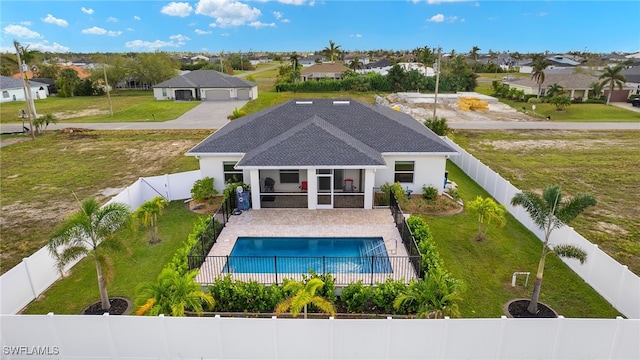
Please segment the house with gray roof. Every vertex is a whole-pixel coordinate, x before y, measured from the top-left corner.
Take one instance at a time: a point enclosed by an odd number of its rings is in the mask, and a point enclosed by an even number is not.
[[[587,99],[592,88],[591,84],[600,81],[597,76],[593,76],[588,74],[562,73],[558,73],[555,71],[549,71],[545,70],[545,79],[540,88],[541,96],[545,96],[546,89],[550,86],[556,83],[563,87],[564,93],[572,99],[582,99],[583,101]],[[529,77],[527,78],[515,78],[505,81],[504,84],[519,90],[523,90],[525,94],[537,94],[538,90],[538,83]]]
[[[23,80],[5,76],[0,76],[0,91],[2,95],[0,97],[0,102],[24,101],[25,99]],[[33,99],[44,99],[49,95],[48,84],[35,81],[30,81],[31,92]]]
[[[400,182],[404,188],[420,195],[424,186],[432,186],[442,193],[444,182],[446,158],[458,154],[439,137],[411,116],[380,105],[370,105],[353,100],[305,99],[290,101],[232,121],[186,153],[199,159],[201,177],[212,177],[217,190],[222,191],[227,180],[241,181],[250,185],[251,193],[250,202],[253,209],[272,207],[299,207],[311,209],[325,209],[351,207],[369,209],[373,207],[375,189],[386,183]]]
[[[188,101],[192,100],[213,101],[246,100],[252,100],[258,98],[258,88],[256,83],[216,71],[212,70],[196,70],[178,76],[166,81],[153,86],[154,96],[155,100],[177,100]]]

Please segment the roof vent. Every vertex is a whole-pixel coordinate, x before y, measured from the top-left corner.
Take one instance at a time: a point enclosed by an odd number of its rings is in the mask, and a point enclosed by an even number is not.
[[[348,101],[333,101],[333,105],[349,105],[350,103],[350,101],[346,100]]]
[[[304,105],[313,104],[313,101],[296,101],[296,104],[300,105]]]

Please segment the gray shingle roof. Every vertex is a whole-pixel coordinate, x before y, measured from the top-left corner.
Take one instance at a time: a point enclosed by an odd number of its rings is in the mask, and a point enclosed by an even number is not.
[[[212,70],[197,70],[189,72],[153,86],[153,88],[176,88],[180,87],[193,88],[248,88],[256,86],[256,84],[250,81]]]
[[[244,158],[239,162],[238,166],[315,166],[328,165],[351,166],[384,166],[383,153],[433,153],[452,154],[456,152],[430,130],[408,115],[382,106],[364,104],[354,100],[307,99],[292,101],[234,120],[190,150],[188,154],[235,153],[245,153]]]
[[[11,89],[22,88],[23,84],[21,79],[17,79],[5,76],[0,76],[0,89],[7,90]],[[47,84],[42,83],[34,81],[30,81],[30,83],[31,87],[48,86]]]
[[[578,89],[587,89],[591,88],[591,83],[599,81],[597,76],[594,76],[586,74],[564,74],[548,73],[545,69],[545,79],[542,85],[542,89],[556,83],[562,86],[565,90]],[[529,77],[527,78],[517,78],[509,82],[512,84],[517,84],[538,89],[538,83]]]

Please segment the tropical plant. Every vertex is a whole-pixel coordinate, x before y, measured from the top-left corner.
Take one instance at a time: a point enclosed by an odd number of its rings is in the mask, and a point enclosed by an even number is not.
[[[599,82],[592,82],[590,85],[592,91],[591,91],[590,95],[591,98],[598,99],[601,97],[603,88],[602,84]]]
[[[234,120],[244,116],[246,116],[246,111],[238,109],[239,108],[235,107],[232,114],[227,117],[227,119],[232,120]]]
[[[110,305],[106,284],[112,276],[112,261],[102,249],[107,248],[117,248],[119,244],[118,238],[113,235],[117,230],[130,221],[131,215],[126,204],[114,202],[101,207],[95,198],[91,198],[84,201],[81,205],[81,210],[64,220],[48,242],[48,248],[51,254],[55,257],[60,271],[68,264],[87,255],[91,256],[95,263],[102,310],[108,310]]]
[[[564,88],[560,85],[556,83],[553,84],[548,86],[547,88],[546,95],[547,97],[551,97],[559,95],[562,95],[564,92]]]
[[[538,85],[538,90],[537,95],[538,99],[540,96],[542,83],[543,85],[545,78],[544,68],[552,64],[544,58],[540,56],[534,60],[532,64],[532,68],[531,79],[535,81]]]
[[[160,242],[158,231],[158,215],[162,214],[162,210],[170,203],[163,197],[157,196],[152,199],[141,204],[134,214],[134,217],[140,221],[144,227],[152,228],[149,243],[154,244]]]
[[[34,126],[37,133],[40,134],[45,133],[46,129],[50,123],[56,124],[58,123],[58,119],[53,114],[49,113],[46,114],[41,116],[37,118],[33,121],[33,126]]]
[[[194,200],[199,201],[205,201],[210,199],[217,195],[218,193],[214,186],[214,178],[206,177],[195,181],[193,186],[191,190],[191,195]]]
[[[356,71],[363,68],[364,66],[365,65],[361,62],[360,61],[358,57],[355,57],[354,59],[349,62],[348,66],[351,70]]]
[[[601,85],[604,87],[608,87],[609,91],[606,104],[609,105],[610,103],[611,95],[613,91],[616,86],[621,90],[623,86],[626,81],[626,77],[620,72],[624,69],[621,64],[614,67],[607,67],[604,71],[599,77],[601,81]]]
[[[549,103],[555,106],[556,107],[556,111],[560,111],[561,110],[565,107],[567,107],[571,105],[571,99],[566,95],[556,95],[549,99]]]
[[[424,125],[431,130],[436,134],[440,136],[444,136],[448,134],[450,130],[448,126],[446,118],[439,118],[437,117],[433,119],[429,118],[424,121]]]
[[[299,55],[295,52],[290,56],[291,67],[288,73],[289,77],[289,81],[293,82],[297,82],[299,80],[300,76],[300,69],[301,65],[299,63],[299,59],[300,59]]]
[[[303,310],[305,320],[307,317],[307,308],[309,304],[312,304],[324,312],[328,313],[332,316],[335,316],[335,310],[333,304],[325,298],[320,296],[316,295],[316,291],[320,288],[324,286],[324,282],[319,278],[311,278],[306,284],[293,280],[288,281],[283,287],[283,289],[289,296],[281,301],[276,307],[275,310],[276,315],[279,315],[283,312],[290,311],[292,316],[295,317]]]
[[[590,194],[580,194],[567,201],[563,201],[562,193],[560,185],[555,185],[544,189],[541,196],[529,191],[525,191],[517,194],[511,199],[511,205],[515,206],[520,205],[528,212],[534,222],[544,233],[544,237],[541,255],[538,266],[532,297],[527,310],[530,314],[536,314],[538,310],[538,302],[543,276],[546,256],[550,253],[554,253],[562,257],[577,259],[583,264],[586,260],[587,254],[578,247],[566,244],[559,244],[552,247],[549,243],[552,231],[561,227],[573,220],[587,208],[596,204],[596,200]]]
[[[469,209],[476,212],[478,216],[478,232],[476,238],[479,241],[486,239],[491,222],[494,221],[497,227],[503,227],[506,223],[506,218],[505,216],[506,210],[504,206],[495,202],[491,197],[483,198],[481,196],[477,196],[475,200],[471,201],[467,205]]]
[[[329,61],[334,62],[335,58],[339,56],[341,52],[341,47],[340,45],[336,45],[334,41],[330,40],[329,42],[329,46],[324,48],[322,51],[322,53]]]
[[[436,200],[438,194],[438,190],[435,187],[431,186],[423,186],[422,189],[423,193],[422,195],[425,200],[427,200],[431,201]]]
[[[426,274],[424,278],[419,280],[412,280],[404,291],[397,296],[393,302],[393,306],[398,309],[404,306],[416,308],[416,316],[423,318],[427,318],[432,317],[437,319],[445,316],[456,317],[460,316],[458,302],[462,300],[460,293],[460,282],[452,280],[440,273],[436,272],[434,273]]]
[[[214,307],[215,301],[211,295],[203,292],[200,284],[194,280],[198,270],[191,271],[185,275],[180,274],[174,270],[166,268],[158,275],[156,282],[152,283],[144,283],[139,285],[136,290],[136,294],[135,304],[139,307],[135,315],[149,315],[156,316],[162,314],[170,316],[185,316],[185,311],[193,311],[200,315],[203,313],[203,303],[210,307]]]
[[[64,97],[74,97],[76,87],[79,85],[81,80],[78,75],[77,71],[71,68],[65,68],[60,71],[58,79],[55,80],[55,83],[58,89],[59,96]]]

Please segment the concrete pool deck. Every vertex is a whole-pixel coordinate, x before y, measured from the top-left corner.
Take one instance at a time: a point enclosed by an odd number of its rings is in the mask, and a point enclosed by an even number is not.
[[[231,217],[207,256],[226,256],[230,254],[238,237],[383,237],[394,270],[394,274],[373,274],[377,281],[383,282],[389,276],[399,279],[403,277],[407,281],[416,275],[407,273],[408,258],[392,258],[408,256],[389,209],[375,209],[371,210],[353,209],[312,210],[302,209],[265,209],[244,211],[241,215]],[[220,275],[222,270],[221,262],[208,257],[195,280],[203,284],[210,284]],[[371,274],[333,274],[337,279],[336,283],[349,283],[363,278],[368,283],[371,279]],[[264,274],[252,278],[260,282],[271,282],[264,279]],[[299,278],[301,274],[290,274],[290,277]],[[397,239],[397,248],[394,244]],[[285,275],[281,274],[279,278]]]

